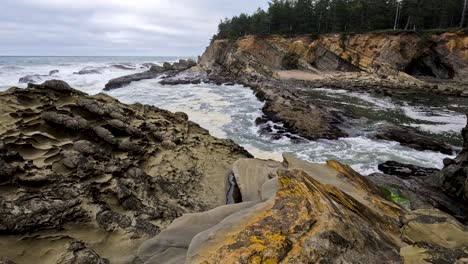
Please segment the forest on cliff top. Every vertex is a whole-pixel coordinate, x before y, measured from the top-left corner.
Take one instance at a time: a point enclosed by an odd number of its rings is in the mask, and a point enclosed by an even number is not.
[[[252,15],[243,13],[237,16],[221,21],[218,27],[218,32],[212,39],[234,39],[251,34],[317,34],[343,32],[352,32],[356,33],[390,29],[391,30],[410,30],[414,31],[460,27],[466,26],[466,12],[468,0],[274,0],[269,2],[268,10],[259,9]]]

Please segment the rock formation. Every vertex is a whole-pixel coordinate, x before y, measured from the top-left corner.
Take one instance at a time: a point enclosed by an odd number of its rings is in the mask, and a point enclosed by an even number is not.
[[[434,180],[437,185],[441,186],[445,193],[457,200],[461,201],[463,203],[468,204],[468,125],[462,130],[462,135],[464,140],[464,144],[462,152],[454,159],[448,159],[444,160],[445,167],[441,172],[437,174]]]
[[[413,148],[414,149],[422,151],[427,150],[438,152],[448,155],[454,155],[453,147],[441,140],[434,138],[434,136],[428,133],[422,132],[414,128],[408,127],[388,126],[384,126],[379,128],[374,138],[381,140],[395,141],[400,143],[401,145]]]
[[[104,94],[89,96],[72,88],[64,82],[54,80],[38,85],[29,85],[28,89],[11,88],[0,95],[0,257],[19,263],[33,263],[39,260],[44,263],[129,263],[141,242],[156,235],[173,220],[185,213],[205,211],[226,203],[227,177],[235,160],[251,156],[245,150],[228,140],[212,138],[206,130],[189,121],[185,113],[173,113],[146,105],[125,105]]]
[[[186,61],[182,59],[172,64],[165,62],[162,67],[157,65],[153,66],[147,71],[130,75],[128,75],[112,79],[104,86],[106,91],[123,87],[131,83],[131,82],[143,80],[148,79],[153,79],[158,77],[163,74],[174,75],[190,68],[196,66],[196,62],[190,59]]]
[[[229,73],[238,77],[247,75],[254,78],[281,78],[284,71],[293,70],[301,70],[302,74],[296,74],[297,78],[316,82],[316,83],[348,89],[354,87],[374,87],[374,83],[380,88],[385,87],[393,89],[398,88],[424,89],[436,93],[463,95],[463,86],[468,80],[468,54],[466,50],[468,46],[468,37],[464,31],[427,35],[414,32],[390,33],[373,33],[342,35],[338,34],[326,34],[314,39],[308,36],[288,37],[274,35],[268,36],[248,36],[233,42],[226,40],[215,40],[207,49],[200,59],[199,63],[202,68],[215,73]],[[337,74],[335,72],[355,72],[361,71],[359,79],[369,78],[370,82],[363,85],[362,80],[358,80]],[[439,80],[446,80],[445,84]]]
[[[159,235],[143,243],[138,252],[138,256],[145,264],[168,263],[351,263],[454,263],[463,263],[468,254],[467,228],[448,214],[435,209],[423,209],[409,212],[384,197],[385,193],[380,188],[345,165],[332,161],[325,164],[312,164],[297,159],[287,153],[283,163],[250,159],[241,159],[234,164],[233,172],[243,199],[242,203],[221,206],[204,213],[187,214],[176,220]]]
[[[338,139],[336,138],[348,136],[339,126],[346,122],[341,118],[341,113],[337,110],[312,104],[301,98],[289,90],[287,86],[279,83],[264,83],[259,84],[253,83],[245,83],[256,92],[256,96],[261,100],[266,102],[262,110],[264,114],[264,118],[257,120],[257,124],[261,124],[264,121],[272,121],[282,123],[288,132],[299,135],[310,140],[314,140],[322,138],[329,139]]]

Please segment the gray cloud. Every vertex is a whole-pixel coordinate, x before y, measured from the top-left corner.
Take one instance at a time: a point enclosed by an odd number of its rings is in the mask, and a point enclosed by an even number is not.
[[[130,0],[82,0],[78,1],[58,0],[1,0],[2,12],[0,19],[0,33],[3,37],[0,43],[0,55],[159,55],[163,56],[186,55],[199,55],[208,44],[211,37],[216,31],[218,22],[223,18],[232,16],[243,12],[252,13],[259,7],[267,7],[268,0]]]

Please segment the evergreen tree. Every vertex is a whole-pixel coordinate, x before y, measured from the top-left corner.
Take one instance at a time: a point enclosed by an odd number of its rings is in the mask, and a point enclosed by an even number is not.
[[[334,32],[366,32],[374,30],[399,29],[408,30],[423,30],[455,27],[467,25],[463,20],[467,14],[461,11],[468,0],[443,0],[443,4],[440,0],[271,0],[267,10],[258,9],[253,15],[244,14],[220,21],[218,32],[213,39],[220,39],[224,38],[235,39],[250,34],[318,34]]]

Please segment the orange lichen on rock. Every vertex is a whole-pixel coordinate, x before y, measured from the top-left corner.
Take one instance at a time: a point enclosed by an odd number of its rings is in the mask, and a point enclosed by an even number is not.
[[[395,261],[399,260],[400,241],[394,241],[399,229],[392,220],[387,223],[388,229],[383,229],[383,225],[376,224],[385,220],[345,193],[334,187],[319,182],[300,170],[278,170],[278,176],[280,187],[274,200],[266,211],[260,211],[261,217],[245,226],[237,232],[226,234],[224,239],[212,247],[204,248],[201,257],[190,259],[190,263],[307,263],[323,262],[341,259],[357,264],[360,260],[372,260],[382,263]],[[367,249],[370,244],[373,248],[372,253]]]

